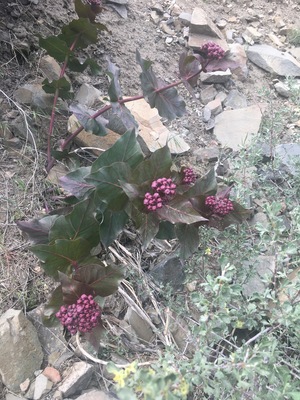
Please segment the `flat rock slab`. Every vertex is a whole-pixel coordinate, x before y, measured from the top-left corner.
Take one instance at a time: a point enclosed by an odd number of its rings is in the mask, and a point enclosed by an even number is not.
[[[217,138],[223,147],[228,147],[236,151],[242,146],[250,142],[252,136],[258,133],[262,119],[262,114],[265,108],[264,104],[259,105],[254,105],[240,109],[224,111],[224,112],[216,116],[214,133]]]
[[[275,149],[275,156],[279,158],[282,162],[288,169],[291,174],[295,176],[299,173],[300,165],[300,144],[296,143],[290,143],[286,144],[281,144],[276,146]]]
[[[259,67],[270,73],[275,74],[281,76],[287,76],[300,77],[300,62],[296,60],[293,56],[287,53],[279,51],[271,46],[263,44],[264,45],[253,45],[248,48],[247,53],[249,60]]]
[[[81,392],[87,388],[93,375],[94,371],[93,366],[82,361],[74,363],[68,370],[65,378],[59,386],[58,389],[63,395],[64,397],[68,397]]]
[[[0,372],[3,382],[7,388],[13,391],[20,391],[20,384],[28,378],[31,378],[36,370],[40,369],[43,359],[43,354],[36,330],[30,321],[25,316],[22,311],[10,309],[0,317],[0,341],[1,345],[0,358]]]

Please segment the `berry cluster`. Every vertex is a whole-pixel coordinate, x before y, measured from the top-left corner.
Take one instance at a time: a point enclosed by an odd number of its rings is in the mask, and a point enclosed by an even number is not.
[[[218,60],[222,59],[223,58],[225,53],[223,49],[220,46],[213,42],[206,42],[200,49],[201,53],[203,53],[204,54],[206,58],[213,60],[213,59]]]
[[[183,183],[186,184],[192,184],[196,181],[197,177],[192,168],[185,168],[183,171],[184,176],[183,179]]]
[[[68,306],[62,306],[56,314],[56,316],[60,321],[69,331],[74,336],[78,331],[83,333],[90,332],[93,328],[97,326],[100,320],[101,310],[99,306],[94,300],[92,295],[86,296],[88,295],[83,294],[77,301],[76,303]]]
[[[149,211],[154,211],[162,207],[164,203],[166,203],[171,197],[175,195],[176,189],[176,185],[171,178],[166,178],[162,177],[152,182],[151,187],[155,192],[152,194],[148,192],[145,194],[143,203]]]
[[[208,196],[205,201],[205,205],[209,207],[215,215],[216,214],[222,216],[224,216],[228,214],[232,211],[233,211],[233,204],[228,198],[222,197],[224,198],[218,197],[220,198],[213,196]]]

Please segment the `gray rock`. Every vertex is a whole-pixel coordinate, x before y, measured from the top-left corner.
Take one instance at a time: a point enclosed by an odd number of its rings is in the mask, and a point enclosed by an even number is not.
[[[282,52],[268,45],[255,45],[248,48],[247,54],[250,61],[261,68],[268,72],[282,76],[291,76],[296,77],[300,76],[300,63],[293,57],[290,54]]]
[[[20,389],[19,385],[27,379],[32,377],[35,371],[39,369],[43,360],[43,352],[35,329],[31,322],[25,317],[22,311],[10,309],[0,317],[0,341],[1,345],[0,360],[0,372],[3,382],[7,388],[13,391],[19,391]]]
[[[63,334],[63,329],[61,325],[57,327],[47,327],[43,324],[42,320],[43,312],[43,308],[42,306],[30,311],[27,315],[28,319],[30,320],[35,327],[40,342],[44,353],[48,362],[55,367],[59,367],[61,363],[65,361],[69,358],[73,356],[73,353],[68,349],[66,341]]]
[[[240,81],[243,81],[247,79],[249,71],[248,72],[247,61],[247,55],[244,48],[245,47],[238,43],[233,43],[229,45],[230,51],[228,55],[226,57],[229,62],[231,61],[235,63],[235,67],[230,67],[232,74],[237,77]]]
[[[94,373],[93,366],[85,362],[81,361],[75,363],[67,370],[67,374],[65,378],[62,382],[58,387],[58,390],[63,394],[64,398],[81,392],[87,388],[91,380]]]
[[[218,93],[216,89],[215,89],[213,85],[208,85],[202,89],[200,94],[201,102],[205,105],[209,103],[211,101],[216,97]]]
[[[164,286],[168,284],[172,286],[175,289],[179,289],[183,287],[183,283],[185,278],[184,267],[182,262],[179,257],[175,256],[171,256],[166,258],[166,259],[156,265],[150,274],[154,279],[157,283]]]
[[[227,71],[223,71],[207,72],[208,73],[201,72],[200,75],[200,79],[202,83],[219,83],[223,84],[229,81],[232,75],[230,69],[225,70]]]
[[[194,154],[196,157],[197,162],[213,162],[218,161],[220,151],[218,147],[205,147],[207,148],[198,149],[193,152],[193,156]]]
[[[124,320],[128,322],[128,323],[131,327],[136,335],[139,339],[146,343],[150,342],[154,335],[151,327],[147,321],[146,321],[142,318],[130,307],[128,307]]]
[[[263,255],[254,260],[251,262],[244,262],[243,268],[247,269],[249,273],[249,278],[247,282],[243,286],[243,294],[248,297],[256,293],[263,293],[272,281],[273,275],[275,271],[276,260],[274,256],[267,256]]]
[[[287,143],[289,144],[284,144],[276,145],[275,150],[275,157],[278,157],[287,168],[290,173],[295,176],[299,174],[300,166],[300,144],[296,143]]]
[[[220,100],[223,105],[227,97],[227,94],[224,92],[219,92],[216,96],[216,98],[220,99]]]
[[[14,395],[15,394],[10,393],[6,394],[5,399],[6,400],[15,400],[26,399],[26,398],[22,396],[22,397]]]
[[[209,121],[211,117],[211,111],[209,107],[205,106],[202,111],[202,119],[204,123],[205,121],[205,123]]]
[[[50,81],[52,81],[60,78],[61,68],[57,61],[52,57],[48,55],[42,57],[40,61],[39,67],[43,74]],[[66,79],[70,82],[70,80],[65,74]]]
[[[33,398],[34,400],[38,400],[44,395],[48,393],[51,389],[53,385],[54,384],[50,381],[48,379],[45,375],[41,374],[39,375],[38,375],[35,381],[34,388],[34,394]]]
[[[262,118],[262,113],[264,109],[264,105],[253,105],[245,108],[233,110],[227,110],[215,117],[215,128],[214,133],[217,138],[224,147],[226,146],[231,148],[234,150],[238,150],[240,146],[247,144],[253,135],[257,134],[259,130]]]
[[[259,213],[254,214],[253,218],[249,221],[249,225],[255,227],[255,225],[259,224],[265,227],[269,224],[269,222],[268,218],[266,214],[262,212],[257,212]]]
[[[294,57],[299,61],[300,61],[300,47],[294,47],[296,48],[292,48],[288,50],[290,54]]]
[[[53,102],[53,98],[54,98],[52,94],[47,94],[43,89],[41,84],[36,83],[32,84],[26,84],[18,89],[14,93],[14,97],[19,103],[28,105],[36,107],[41,109],[50,110],[52,109]]]
[[[112,400],[113,398],[108,394],[101,390],[93,389],[79,396],[76,400]]]
[[[247,107],[247,101],[246,97],[237,90],[236,89],[232,89],[228,94],[224,102],[224,106],[227,107],[234,109],[244,108]]]
[[[211,111],[211,115],[215,116],[221,113],[222,111],[222,104],[220,99],[218,98],[216,98],[208,103],[205,107],[206,108],[207,108]]]
[[[181,23],[185,26],[189,26],[191,22],[192,15],[189,13],[185,12],[181,12],[179,15],[179,19]]]
[[[289,98],[291,94],[289,87],[282,82],[279,82],[275,83],[274,87],[277,93],[281,95],[282,97]]]
[[[81,86],[75,97],[75,100],[79,102],[82,105],[88,107],[92,107],[95,103],[97,100],[98,102],[101,95],[101,92],[93,86],[89,84],[85,83],[81,85]]]

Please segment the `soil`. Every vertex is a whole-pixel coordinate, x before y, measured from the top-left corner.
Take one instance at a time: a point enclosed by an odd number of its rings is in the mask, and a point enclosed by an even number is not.
[[[20,307],[27,311],[42,302],[47,296],[49,284],[43,275],[37,261],[27,249],[27,242],[21,235],[16,225],[16,220],[37,217],[47,210],[53,190],[45,180],[45,154],[46,132],[50,116],[27,108],[20,109],[13,101],[15,90],[23,84],[35,81],[40,78],[39,61],[44,52],[38,47],[38,38],[59,33],[61,27],[75,16],[72,2],[68,0],[45,1],[21,0],[0,0],[0,75],[1,79],[0,92],[0,265],[0,311],[3,312],[11,307]],[[110,33],[101,36],[97,45],[90,46],[86,52],[89,56],[94,58],[105,68],[107,56],[121,68],[121,83],[124,96],[140,94],[139,76],[140,69],[135,60],[135,50],[139,49],[143,57],[152,60],[155,71],[168,82],[172,82],[177,75],[177,60],[185,47],[182,41],[182,31],[178,32],[170,45],[166,44],[167,35],[153,21],[150,16],[153,3],[142,0],[128,0],[128,19],[122,19],[117,12],[107,7],[100,19],[108,28]],[[300,7],[299,0],[282,0],[278,1],[256,0],[205,0],[178,0],[176,1],[164,1],[159,4],[165,13],[171,13],[175,3],[182,11],[191,13],[196,6],[202,7],[214,22],[223,19],[228,20],[226,29],[233,29],[239,38],[251,21],[264,33],[261,42],[272,44],[267,34],[277,32],[276,18],[280,16],[289,27],[297,26]],[[187,93],[180,89],[187,102],[187,114],[182,118],[167,124],[173,129],[184,132],[186,141],[191,145],[191,155],[193,150],[216,143],[214,136],[203,128],[201,118],[201,103],[196,101]],[[271,87],[273,77],[254,66],[249,64],[249,76],[244,82],[236,80],[230,83],[247,96],[249,106],[261,100],[260,94],[263,89]],[[11,121],[22,113],[33,120],[36,130],[30,144],[23,138],[15,143],[15,147],[7,146],[7,134]],[[95,78],[86,73],[82,75],[69,73],[75,90],[83,82],[90,83],[105,93],[108,82],[104,76]],[[56,134],[65,136],[66,117],[61,117]],[[274,106],[283,107],[286,100],[279,97]],[[286,48],[290,46],[287,41]]]

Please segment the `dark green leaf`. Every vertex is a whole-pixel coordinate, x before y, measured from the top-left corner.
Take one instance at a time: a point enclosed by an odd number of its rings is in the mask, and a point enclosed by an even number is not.
[[[106,203],[110,209],[119,210],[123,209],[128,199],[124,192],[122,188],[121,181],[127,182],[131,180],[131,168],[127,163],[123,162],[116,162],[108,167],[104,167],[93,173],[85,179],[96,187],[96,198]]]
[[[44,306],[43,315],[43,324],[48,327],[53,327],[51,326],[59,325],[60,321],[56,318],[55,314],[59,311],[60,307],[64,304],[63,299],[62,288],[60,284],[54,291],[50,299],[46,305]]]
[[[133,184],[126,182],[121,182],[121,185],[123,190],[126,194],[129,199],[133,201],[134,200],[139,198],[143,198],[145,193],[146,193],[147,189],[144,188],[135,184]]]
[[[69,60],[68,63],[68,67],[71,71],[78,72],[82,72],[88,67],[89,67],[92,74],[93,75],[97,75],[101,72],[101,68],[96,61],[90,58],[88,58],[83,62],[82,63],[76,58],[72,55]]]
[[[112,147],[100,155],[97,160],[93,163],[91,172],[93,173],[100,169],[100,168],[108,166],[116,162],[122,162],[126,163],[133,168],[140,163],[144,159],[143,154],[141,149],[136,139],[136,135],[134,129],[128,131],[123,135],[118,140]]]
[[[47,216],[40,219],[34,219],[30,221],[17,221],[17,225],[20,230],[28,236],[29,240],[36,244],[45,244],[49,242],[49,233],[50,229],[54,222],[58,217],[57,215],[50,215],[52,216]]]
[[[88,241],[92,247],[97,246],[99,242],[98,225],[98,221],[94,218],[95,207],[94,202],[92,196],[87,199],[82,201],[74,206],[72,212],[65,216],[61,216],[57,218],[52,227],[50,233],[49,238],[51,242],[57,239],[63,239],[74,240],[78,238],[84,239]]]
[[[103,297],[109,296],[117,291],[119,283],[124,277],[125,268],[110,265],[106,266],[98,260],[98,263],[90,264],[85,265],[76,270],[73,279],[84,283],[90,287],[94,291],[96,295]]]
[[[85,4],[80,0],[75,0],[75,10],[79,18],[87,18],[92,22],[94,22],[97,14],[93,11],[91,5],[87,4]]]
[[[94,190],[94,185],[89,184],[85,181],[85,177],[89,175],[91,171],[91,167],[81,167],[74,171],[61,178],[60,179],[60,183],[63,189],[69,193],[75,196],[79,199],[81,199],[93,190]]]
[[[106,136],[107,134],[106,128],[96,120],[90,117],[84,127],[84,129],[88,132],[92,133],[97,136]]]
[[[111,102],[118,102],[118,100],[122,98],[122,94],[120,84],[119,82],[120,70],[117,66],[108,60],[108,71],[107,75],[108,75],[110,79],[110,83],[108,91],[108,94]]]
[[[176,226],[168,221],[161,221],[159,225],[159,230],[156,236],[157,239],[166,240],[171,240],[175,238],[176,238],[175,227]]]
[[[107,133],[105,126],[107,125],[108,121],[104,118],[102,116],[98,116],[96,119],[90,117],[94,114],[95,114],[95,111],[84,106],[80,104],[72,104],[69,108],[74,114],[75,115],[79,122],[84,128],[87,132],[90,132],[98,136],[105,136]]]
[[[182,196],[178,195],[172,200],[166,204],[160,209],[156,210],[157,215],[160,219],[169,221],[170,222],[176,224],[176,223],[191,224],[198,222],[203,222],[208,220],[200,215],[193,207],[189,200]]]
[[[130,211],[130,216],[134,222],[141,236],[142,244],[142,249],[146,249],[151,241],[156,235],[159,229],[159,224],[160,222],[156,213],[148,213],[142,212],[133,204],[131,204]]]
[[[199,230],[197,226],[190,224],[192,225],[182,224],[176,224],[175,227],[175,232],[180,244],[180,258],[182,259],[186,259],[192,255],[197,249],[199,244]]]
[[[171,120],[177,117],[180,117],[185,114],[185,103],[183,99],[179,96],[175,87],[171,87],[164,89],[163,88],[168,85],[160,79],[157,78],[152,70],[151,63],[146,61],[142,59],[140,54],[137,49],[136,53],[136,57],[137,61],[142,68],[142,72],[140,76],[143,93],[152,108],[157,108],[160,116],[167,119]]]
[[[51,94],[55,94],[57,90],[59,94],[59,96],[63,99],[69,99],[73,97],[74,95],[71,91],[70,93],[71,86],[69,82],[67,81],[65,77],[61,78],[56,80],[51,81],[50,83],[48,79],[46,79],[42,82],[43,86],[43,90],[47,93]]]
[[[79,299],[82,294],[91,295],[92,295],[94,298],[96,294],[94,289],[89,285],[86,282],[70,278],[70,277],[65,274],[61,272],[59,272],[59,280],[61,283],[61,288],[63,296],[63,303],[68,305],[73,304]]]
[[[56,59],[56,61],[60,62],[64,62],[66,58],[66,57],[70,52],[69,48],[64,41],[55,36],[50,36],[45,39],[44,40],[41,36],[39,39],[39,45],[48,52],[49,55]]]
[[[56,240],[54,244],[48,245],[44,245],[44,244],[32,246],[30,249],[42,262],[42,267],[47,275],[51,276],[57,280],[58,278],[58,271],[65,272],[63,273],[69,274],[71,273],[73,265],[77,265],[87,257],[90,253],[92,247],[89,242],[83,239],[79,238],[75,240],[70,240],[62,239]]]
[[[91,44],[96,44],[98,40],[97,35],[99,31],[103,31],[108,29],[103,24],[97,23],[91,23],[88,18],[78,18],[80,19],[73,20],[67,25],[62,28],[62,33],[57,37],[67,43],[68,46],[73,46],[75,42],[77,48],[84,48]]]
[[[192,187],[189,190],[184,193],[185,197],[189,198],[198,196],[203,195],[207,196],[209,195],[213,195],[216,193],[217,189],[217,183],[214,169],[211,169],[205,176],[198,179],[196,181]]]
[[[103,219],[100,226],[100,239],[103,245],[107,247],[113,243],[113,242],[122,231],[124,227],[128,221],[129,217],[125,211],[113,212],[110,210],[106,210],[103,215]]]
[[[137,166],[133,172],[133,181],[137,184],[141,184],[148,181],[152,182],[154,180],[158,178],[165,177],[170,177],[170,171],[172,164],[172,160],[170,151],[168,147],[164,146],[163,148],[159,149],[152,153],[150,157],[142,162]]]

